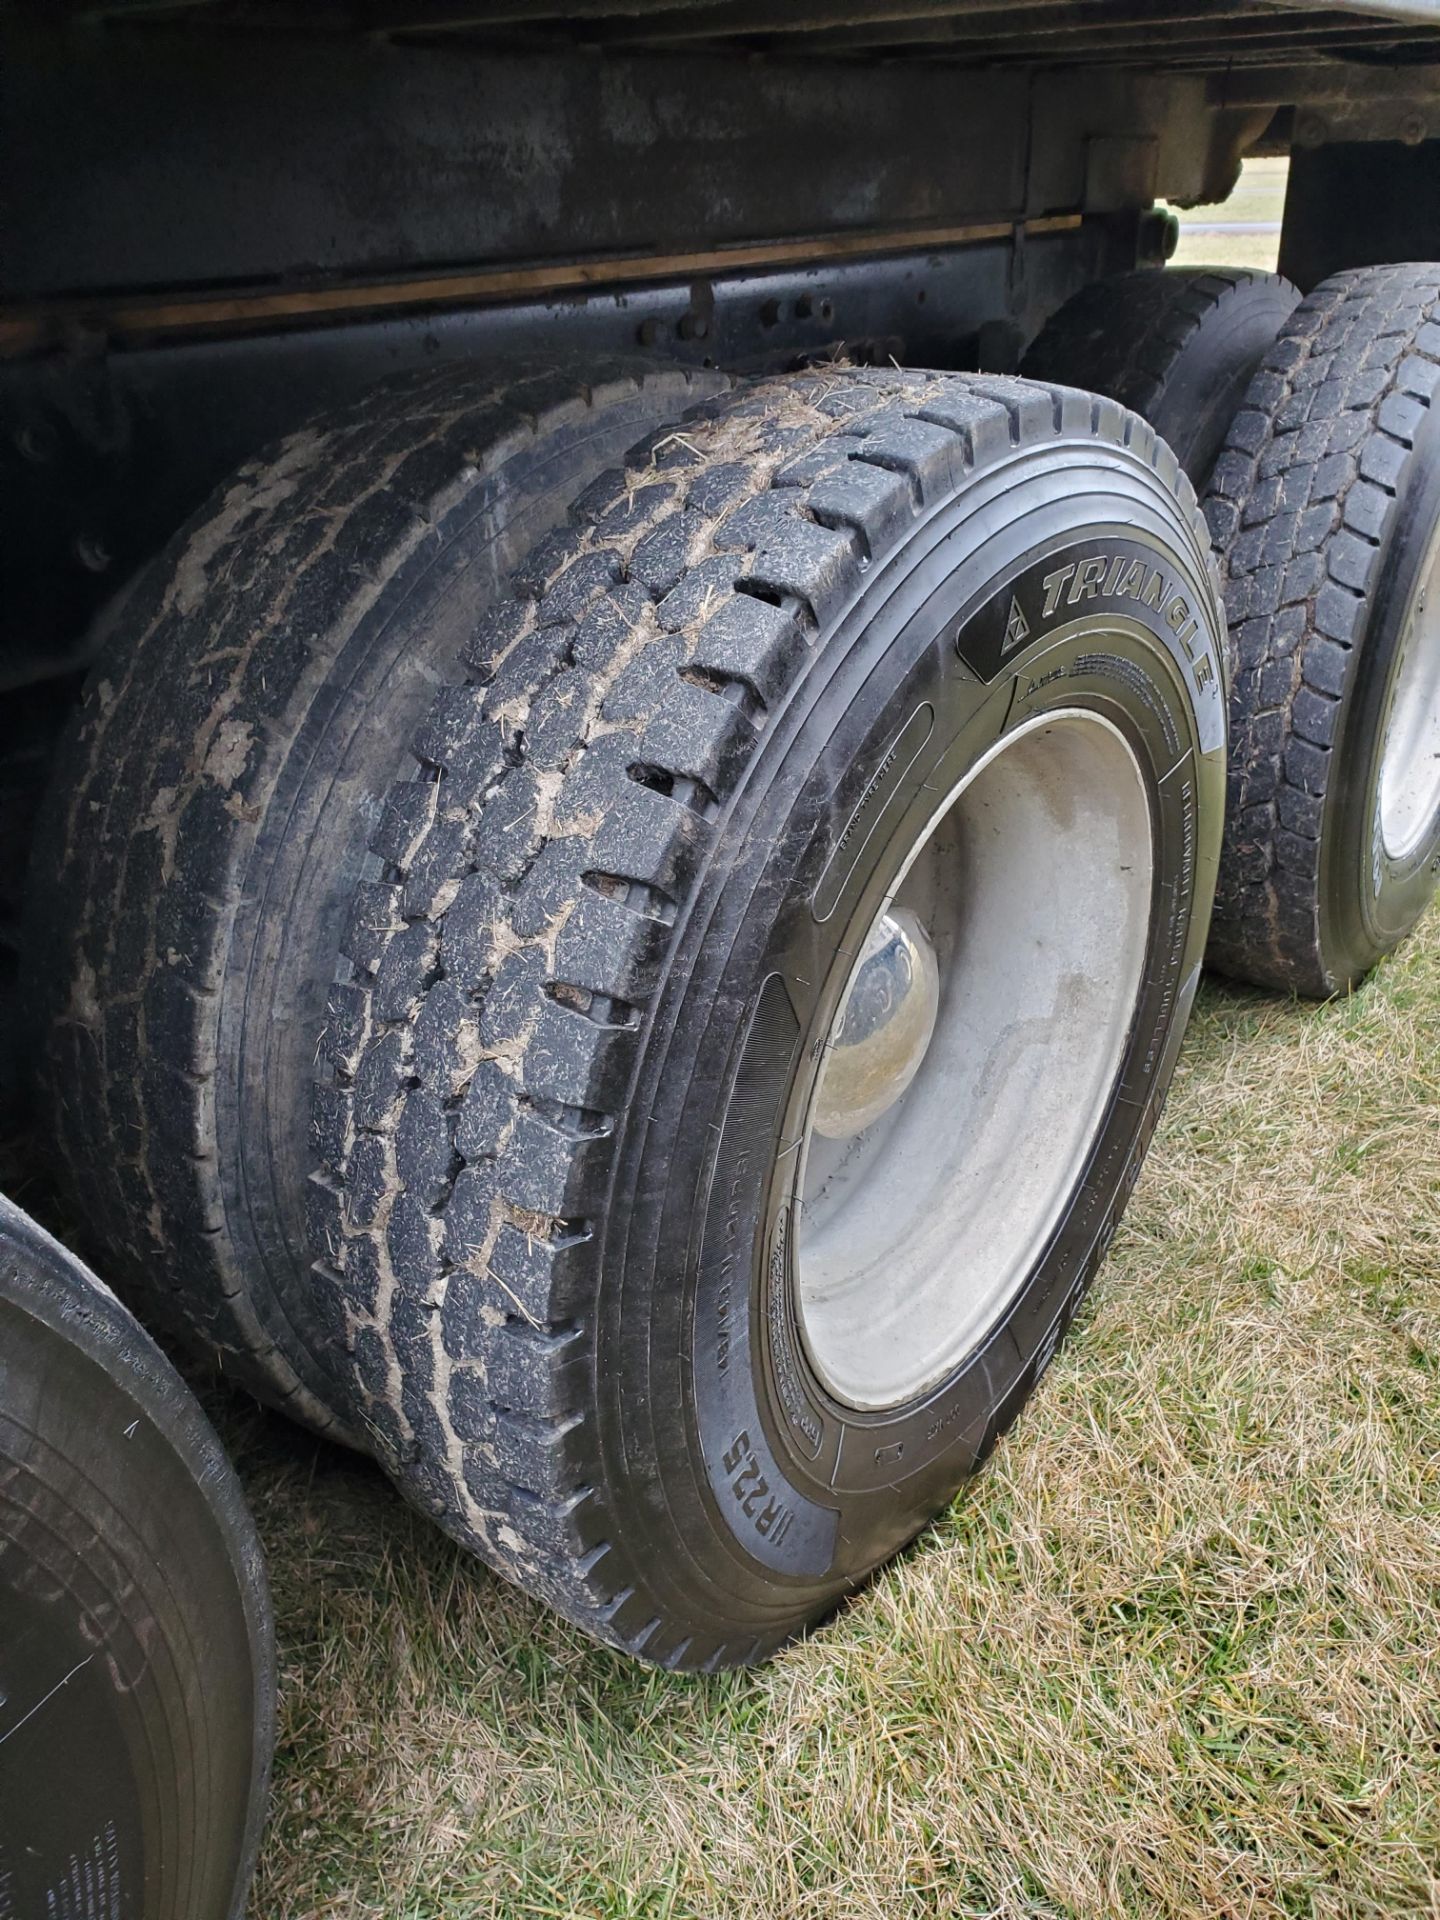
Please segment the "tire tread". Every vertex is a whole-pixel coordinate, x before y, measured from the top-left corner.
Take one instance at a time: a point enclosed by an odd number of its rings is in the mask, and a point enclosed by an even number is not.
[[[558,420],[603,404],[608,389],[559,370],[531,374],[502,390],[473,369],[446,367],[379,387],[344,411],[303,427],[238,470],[112,606],[81,706],[63,740],[37,832],[25,943],[26,997],[39,1034],[39,1102],[69,1184],[111,1269],[152,1325],[214,1348],[240,1384],[325,1434],[359,1438],[338,1415],[315,1335],[231,1231],[218,1143],[220,998],[250,850],[280,770],[273,748],[313,676],[327,670],[326,638],[385,605],[397,567],[441,554],[447,513],[461,513],[481,471],[518,445],[539,445]],[[345,944],[363,963],[374,951],[376,911],[401,919],[400,890],[365,888],[352,911]],[[629,392],[648,381],[677,415],[706,387],[678,368],[628,377]],[[420,817],[390,817],[386,850],[408,855],[421,830]],[[396,1005],[408,990],[397,958],[386,991]]]
[[[1266,356],[1234,421],[1203,501],[1206,517],[1221,561],[1231,664],[1231,753],[1225,836],[1208,957],[1217,970],[1260,985],[1322,998],[1344,987],[1323,947],[1320,896],[1320,847],[1327,805],[1345,765],[1337,749],[1342,713],[1356,680],[1380,553],[1395,519],[1407,458],[1440,383],[1440,265],[1404,265],[1342,272],[1321,284],[1295,312]]]
[[[759,382],[637,446],[621,474],[596,483],[477,637],[466,687],[446,689],[415,740],[419,769],[389,795],[376,842],[398,919],[368,913],[354,978],[340,987],[317,1086],[319,1265],[343,1297],[355,1390],[348,1412],[408,1493],[495,1568],[600,1639],[675,1667],[712,1669],[744,1662],[782,1638],[779,1629],[717,1644],[660,1618],[612,1531],[594,1429],[594,1266],[615,1133],[675,916],[716,837],[719,814],[817,639],[879,552],[972,468],[1074,429],[1131,443],[1199,522],[1192,491],[1161,441],[1110,405],[1018,380],[842,369]],[[430,956],[437,929],[439,962],[390,971],[390,952],[414,938]],[[448,863],[412,896],[409,879],[442,834]],[[396,861],[403,823],[429,815],[429,830]],[[575,724],[555,734],[548,710],[559,689]],[[436,1003],[445,1044],[421,1048]],[[460,814],[479,822],[470,839],[449,831]],[[453,1150],[442,1180],[439,1114]],[[372,1207],[371,1153],[386,1188]],[[482,777],[466,758],[483,735]],[[366,1281],[378,1238],[379,1287]],[[417,1304],[429,1325],[412,1335]]]

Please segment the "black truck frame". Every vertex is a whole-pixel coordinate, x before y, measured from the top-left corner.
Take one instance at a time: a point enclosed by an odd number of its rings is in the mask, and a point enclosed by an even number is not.
[[[236,462],[305,417],[385,375],[446,357],[591,359],[620,350],[735,369],[771,369],[842,346],[855,358],[1008,371],[1052,310],[1085,282],[1167,257],[1175,225],[1156,200],[1184,206],[1224,199],[1247,151],[1292,152],[1280,269],[1304,289],[1339,268],[1432,256],[1440,246],[1440,7],[1258,0],[597,0],[570,6],[546,0],[111,0],[111,4],[17,6],[3,24],[8,99],[0,136],[5,251],[0,273],[0,477],[6,503],[0,686],[46,680],[81,658],[88,618]]]

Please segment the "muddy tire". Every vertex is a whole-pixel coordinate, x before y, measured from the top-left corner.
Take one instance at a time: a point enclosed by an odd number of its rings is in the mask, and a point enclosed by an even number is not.
[[[274,1731],[274,1652],[268,1599],[259,1547],[235,1477],[193,1395],[115,1297],[20,1211],[0,1197],[0,1896],[7,1914],[143,1915],[145,1920],[241,1920],[263,1820]]]
[[[1198,267],[1137,270],[1085,286],[1053,316],[1026,354],[1020,372],[1029,377],[1076,386],[1112,398],[1144,417],[1170,445],[1195,487],[1203,487],[1247,386],[1264,353],[1301,297],[1298,289],[1279,275],[1242,269]]]
[[[913,1534],[989,1451],[1042,1372],[1113,1232],[1159,1110],[1199,968],[1219,833],[1224,747],[1218,608],[1193,493],[1147,425],[1110,403],[1012,380],[830,370],[769,381],[692,413],[682,432],[587,492],[566,531],[536,553],[468,651],[469,677],[440,697],[421,736],[422,767],[389,794],[374,845],[387,870],[357,893],[317,1089],[316,1288],[351,1367],[348,1413],[407,1493],[492,1565],[600,1638],[676,1668],[753,1661],[814,1619]],[[908,1304],[880,1286],[868,1340],[842,1253],[858,1231],[870,1271],[905,1270],[920,1290]],[[935,1221],[990,1288],[967,1320],[923,1274],[957,1270],[926,1232]],[[846,1211],[844,1158],[868,1168],[859,1213]]]
[[[311,1076],[349,897],[366,864],[375,795],[406,765],[408,739],[505,577],[560,520],[578,489],[656,425],[723,384],[717,375],[619,371],[583,384],[570,372],[538,374],[500,390],[473,368],[450,368],[377,390],[345,412],[314,422],[234,477],[124,595],[59,760],[36,852],[27,955],[33,1022],[41,1037],[39,1106],[53,1130],[71,1193],[117,1283],[149,1322],[212,1347],[245,1387],[336,1438],[353,1438],[334,1416],[320,1332],[310,1311],[304,1216]]]
[[[1255,376],[1214,472],[1205,508],[1222,559],[1233,668],[1231,794],[1209,961],[1239,979],[1318,997],[1350,989],[1410,931],[1435,891],[1440,856],[1440,265],[1380,267],[1338,274],[1315,290],[1290,318]]]

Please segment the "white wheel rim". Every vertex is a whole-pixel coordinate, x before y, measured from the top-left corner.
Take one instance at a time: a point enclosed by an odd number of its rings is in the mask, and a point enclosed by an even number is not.
[[[1426,839],[1440,807],[1440,529],[1437,525],[1402,631],[1401,653],[1383,746],[1379,780],[1379,814],[1382,843],[1391,860],[1404,860]]]
[[[812,1367],[836,1400],[869,1410],[911,1402],[952,1372],[1003,1316],[1065,1213],[1110,1104],[1140,995],[1151,920],[1154,862],[1149,799],[1136,755],[1114,724],[1089,709],[1066,709],[1016,728],[953,788],[910,848],[880,910],[924,928],[937,960],[938,1007],[917,1059],[915,1035],[926,1022],[903,1007],[895,1019],[894,1097],[876,1116],[874,1075],[852,1111],[868,1123],[848,1138],[833,1139],[815,1123],[826,1113],[828,1061],[812,1095],[799,1169],[796,1266],[799,1319]],[[922,992],[924,968],[896,959],[886,962],[901,992]],[[863,961],[850,976],[828,1046],[835,1049]],[[846,1100],[831,1098],[830,1131]],[[864,954],[867,930],[857,931],[852,950]]]

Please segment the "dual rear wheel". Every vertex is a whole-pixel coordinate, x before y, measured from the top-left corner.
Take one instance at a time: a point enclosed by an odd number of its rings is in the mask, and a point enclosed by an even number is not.
[[[1433,886],[1440,811],[1435,598],[1440,514],[1430,408],[1440,361],[1433,268],[1341,276],[1296,308],[1292,289],[1235,279],[1127,300],[1140,342],[1062,316],[1037,361],[1079,387],[1140,376],[1156,417],[1190,384],[1251,383],[1221,449],[1191,448],[1226,574],[1236,740],[1226,821],[1226,651],[1204,531],[1172,452],[1134,412],[1068,385],[835,369],[752,383],[623,369],[581,391],[543,374],[502,397],[451,373],[382,393],[245,470],[127,595],[58,772],[39,860],[31,955],[48,1110],[105,1258],[161,1318],[218,1348],[246,1385],[379,1457],[409,1495],[490,1562],[599,1637],[683,1668],[752,1660],[817,1616],[918,1529],[992,1447],[1042,1372],[1112,1234],[1157,1119],[1220,891],[1214,962],[1317,993],[1353,982],[1410,925]]]
[[[1355,987],[1411,930],[1433,895],[1440,870],[1440,489],[1440,268],[1432,263],[1369,268],[1336,274],[1304,298],[1278,276],[1215,268],[1133,274],[1086,289],[1052,322],[1027,356],[1026,370],[1107,393],[1140,411],[1174,443],[1203,498],[1222,571],[1232,661],[1230,774],[1226,833],[1208,961],[1235,978],[1319,998]]]
[[[1353,984],[1409,928],[1433,890],[1440,842],[1440,674],[1435,623],[1440,515],[1431,405],[1440,369],[1435,268],[1343,274],[1304,301],[1270,275],[1163,275],[1087,291],[1033,349],[1027,381],[827,370],[731,389],[716,376],[622,370],[582,390],[543,374],[502,395],[451,373],[383,392],[244,471],[126,596],[55,781],[30,950],[47,1096],[71,1175],[112,1263],[156,1316],[216,1347],[247,1386],[380,1458],[408,1494],[487,1560],[598,1636],[678,1667],[752,1660],[814,1618],[912,1534],[986,1454],[1041,1374],[1114,1230],[1158,1113],[1199,969],[1218,868],[1212,964],[1311,993]],[[1225,810],[1225,655],[1204,537],[1173,454],[1135,414],[1080,389],[1109,389],[1179,435],[1225,569],[1233,741]]]
[[[48,1087],[67,1161],[124,1276],[220,1350],[247,1384],[375,1453],[409,1495],[491,1563],[598,1636],[683,1668],[752,1660],[817,1616],[918,1529],[990,1449],[1044,1368],[1112,1234],[1156,1119],[1201,961],[1221,828],[1225,727],[1218,616],[1203,529],[1173,455],[1145,424],[1113,403],[1029,382],[830,369],[728,389],[715,377],[632,375],[570,398],[543,382],[503,404],[454,376],[379,398],[245,473],[131,592],[56,781],[35,946]]]

